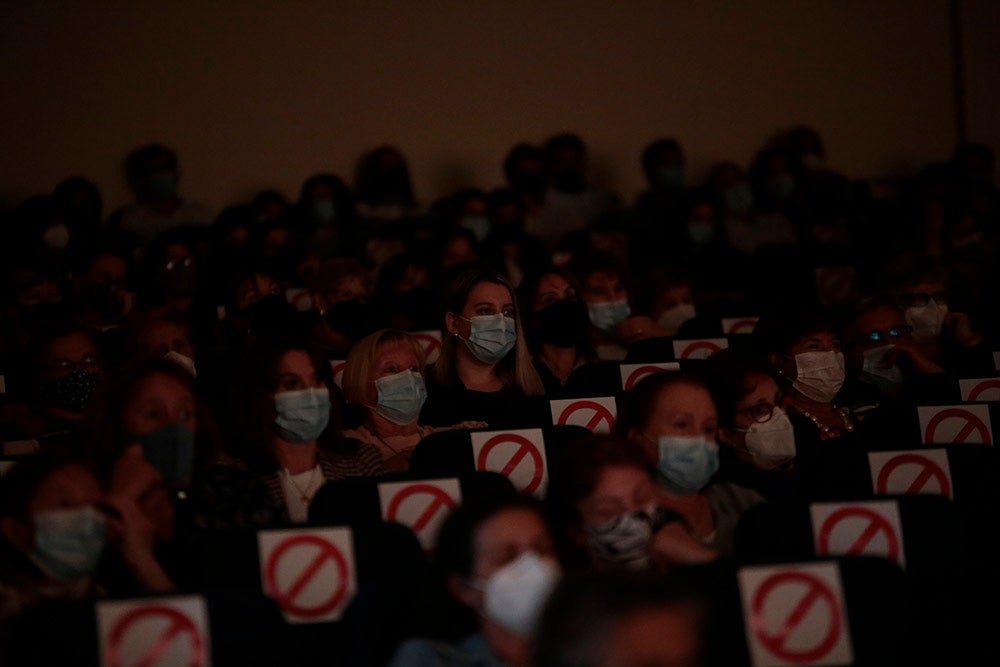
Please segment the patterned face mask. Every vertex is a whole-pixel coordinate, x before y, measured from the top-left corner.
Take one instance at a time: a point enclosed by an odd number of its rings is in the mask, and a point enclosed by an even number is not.
[[[43,402],[48,405],[55,406],[74,413],[82,413],[89,403],[100,377],[98,373],[81,369],[76,369],[67,375],[46,381],[42,386],[41,393]]]

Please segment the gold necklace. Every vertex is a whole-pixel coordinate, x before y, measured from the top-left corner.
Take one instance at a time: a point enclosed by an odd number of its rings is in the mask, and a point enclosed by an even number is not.
[[[310,473],[309,479],[304,489],[297,484],[294,479],[292,474],[286,470],[286,475],[289,482],[300,494],[300,499],[302,503],[308,505],[313,497],[308,493],[313,484],[317,468],[313,467]]]
[[[803,407],[792,404],[794,409],[814,423],[821,433],[828,435],[835,432],[836,427],[824,424],[818,418]],[[835,409],[840,416],[845,432],[853,432],[854,426],[848,415],[847,409],[834,406]]]

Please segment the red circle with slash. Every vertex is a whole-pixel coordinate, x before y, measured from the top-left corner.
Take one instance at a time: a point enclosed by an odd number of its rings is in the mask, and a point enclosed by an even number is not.
[[[192,655],[189,667],[201,667],[207,664],[204,639],[193,621],[187,616],[175,608],[159,605],[130,610],[122,615],[111,630],[108,640],[108,662],[111,667],[122,667],[120,650],[125,634],[138,623],[146,619],[160,617],[166,618],[170,623],[167,631],[151,643],[137,664],[142,665],[153,665],[170,647],[174,639],[181,633],[191,635]],[[140,633],[143,640],[152,639],[144,633]]]
[[[534,473],[530,481],[523,490],[524,493],[533,493],[541,484],[544,472],[544,463],[541,455],[534,443],[522,436],[517,434],[506,433],[496,435],[486,442],[480,451],[477,461],[477,470],[488,470],[486,465],[488,455],[496,446],[506,443],[512,443],[518,445],[518,449],[509,461],[499,472],[508,477],[526,456],[530,456],[534,463]]]
[[[347,592],[348,580],[348,568],[347,561],[336,546],[324,539],[314,535],[301,535],[291,538],[278,545],[270,555],[265,570],[265,579],[271,596],[285,612],[305,618],[317,618],[329,614],[342,602]],[[307,607],[296,604],[294,600],[328,562],[332,562],[337,571],[339,584],[328,601],[315,606]],[[313,559],[298,575],[290,587],[284,591],[279,590],[277,579],[277,572],[280,560],[288,551],[301,545],[307,545],[318,548],[318,552]]]
[[[900,550],[900,541],[893,526],[880,514],[868,508],[855,506],[841,508],[831,513],[820,528],[818,535],[819,547],[818,551],[823,555],[829,554],[831,536],[833,531],[842,520],[853,518],[867,519],[869,523],[848,550],[848,554],[864,554],[864,549],[878,533],[885,533],[888,546],[888,557],[898,561]]]
[[[771,577],[761,584],[752,602],[754,632],[762,645],[775,655],[787,661],[799,664],[807,664],[822,658],[839,642],[842,633],[840,608],[837,598],[824,581],[810,574],[802,572],[782,572]],[[766,599],[777,587],[789,584],[797,585],[806,587],[805,595],[792,609],[777,632],[769,635],[761,625]],[[791,650],[785,645],[788,638],[801,623],[814,605],[825,602],[829,610],[831,622],[826,634],[815,646],[806,650]]]
[[[586,423],[586,428],[593,430],[603,421],[607,421],[609,428],[612,428],[614,424],[614,417],[606,407],[593,401],[584,400],[569,405],[561,414],[556,424],[563,425],[567,424],[569,417],[579,411],[586,409],[591,409],[595,411],[595,415]]]
[[[958,408],[947,408],[933,415],[929,421],[925,433],[925,443],[935,443],[933,436],[937,428],[945,419],[952,418],[964,419],[966,423],[950,443],[963,443],[974,431],[978,431],[982,437],[984,444],[992,444],[989,430],[981,420],[969,411]]]

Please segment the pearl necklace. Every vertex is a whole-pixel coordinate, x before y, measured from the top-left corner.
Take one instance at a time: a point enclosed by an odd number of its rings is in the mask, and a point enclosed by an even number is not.
[[[792,405],[794,409],[814,423],[821,433],[825,435],[829,435],[840,429],[836,427],[824,424],[814,415],[802,407],[797,405]],[[854,431],[854,427],[853,423],[849,418],[847,409],[834,406],[840,416],[844,430],[849,433]]]

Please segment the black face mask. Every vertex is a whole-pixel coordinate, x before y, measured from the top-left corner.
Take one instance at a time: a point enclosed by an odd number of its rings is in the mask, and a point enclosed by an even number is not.
[[[535,314],[538,323],[536,329],[538,337],[544,342],[554,346],[566,348],[578,345],[585,341],[589,328],[589,322],[585,308],[581,302],[566,299],[562,299],[542,309]]]
[[[273,332],[286,328],[296,319],[298,312],[289,304],[283,296],[271,294],[246,307],[245,311],[252,333],[259,334]]]
[[[325,314],[329,326],[336,331],[351,338],[358,338],[367,333],[370,321],[368,306],[357,300],[337,302],[329,307]]]

